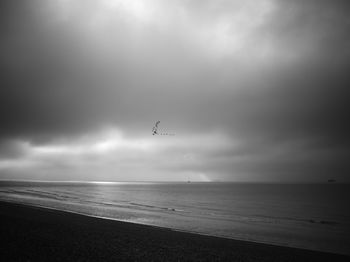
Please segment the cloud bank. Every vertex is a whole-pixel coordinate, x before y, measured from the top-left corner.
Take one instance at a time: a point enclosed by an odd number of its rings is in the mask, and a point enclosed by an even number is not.
[[[134,180],[269,181],[311,181],[322,182],[330,178],[348,182],[350,169],[347,159],[349,152],[349,91],[350,25],[348,1],[224,1],[135,1],[107,0],[102,1],[32,0],[28,1],[1,1],[1,29],[0,148],[0,179],[84,180],[101,180],[118,181]],[[158,119],[163,130],[176,133],[175,137],[152,136],[151,128]]]

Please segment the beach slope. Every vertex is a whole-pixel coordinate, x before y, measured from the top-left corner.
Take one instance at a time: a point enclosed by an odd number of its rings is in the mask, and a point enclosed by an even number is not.
[[[66,212],[8,203],[0,202],[0,236],[1,240],[0,261],[299,261],[350,261],[349,257],[327,253],[309,251],[300,249],[276,246],[200,235],[175,231],[167,229],[90,217]]]

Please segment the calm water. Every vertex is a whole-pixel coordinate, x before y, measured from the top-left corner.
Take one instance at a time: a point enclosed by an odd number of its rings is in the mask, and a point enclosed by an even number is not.
[[[350,185],[332,184],[262,184],[228,183],[70,183],[54,183],[0,182],[0,200],[24,203],[91,215],[144,224],[173,228],[179,230],[239,239],[341,253],[350,255],[350,213],[347,201],[350,197]]]

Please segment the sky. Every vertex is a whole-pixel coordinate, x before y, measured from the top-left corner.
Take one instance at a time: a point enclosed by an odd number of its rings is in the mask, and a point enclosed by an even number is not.
[[[349,122],[350,50],[350,3],[346,0],[263,0],[259,1],[211,0],[73,0],[5,0],[0,2],[0,70],[1,74],[0,99],[0,179],[67,181],[225,181],[252,182],[324,182],[331,178],[341,182],[350,182],[350,126]],[[174,136],[152,135],[152,128],[159,119],[159,133],[170,133]]]

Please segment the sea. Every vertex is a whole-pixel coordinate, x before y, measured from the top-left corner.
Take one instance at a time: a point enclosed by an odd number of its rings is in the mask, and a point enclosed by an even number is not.
[[[169,228],[175,230],[242,240],[273,244],[350,255],[350,212],[349,208],[350,190],[350,184],[329,183],[325,184],[285,184],[253,183],[220,183],[204,182],[158,183],[136,182],[48,182],[0,181],[0,201],[12,202],[60,210],[109,219]]]

